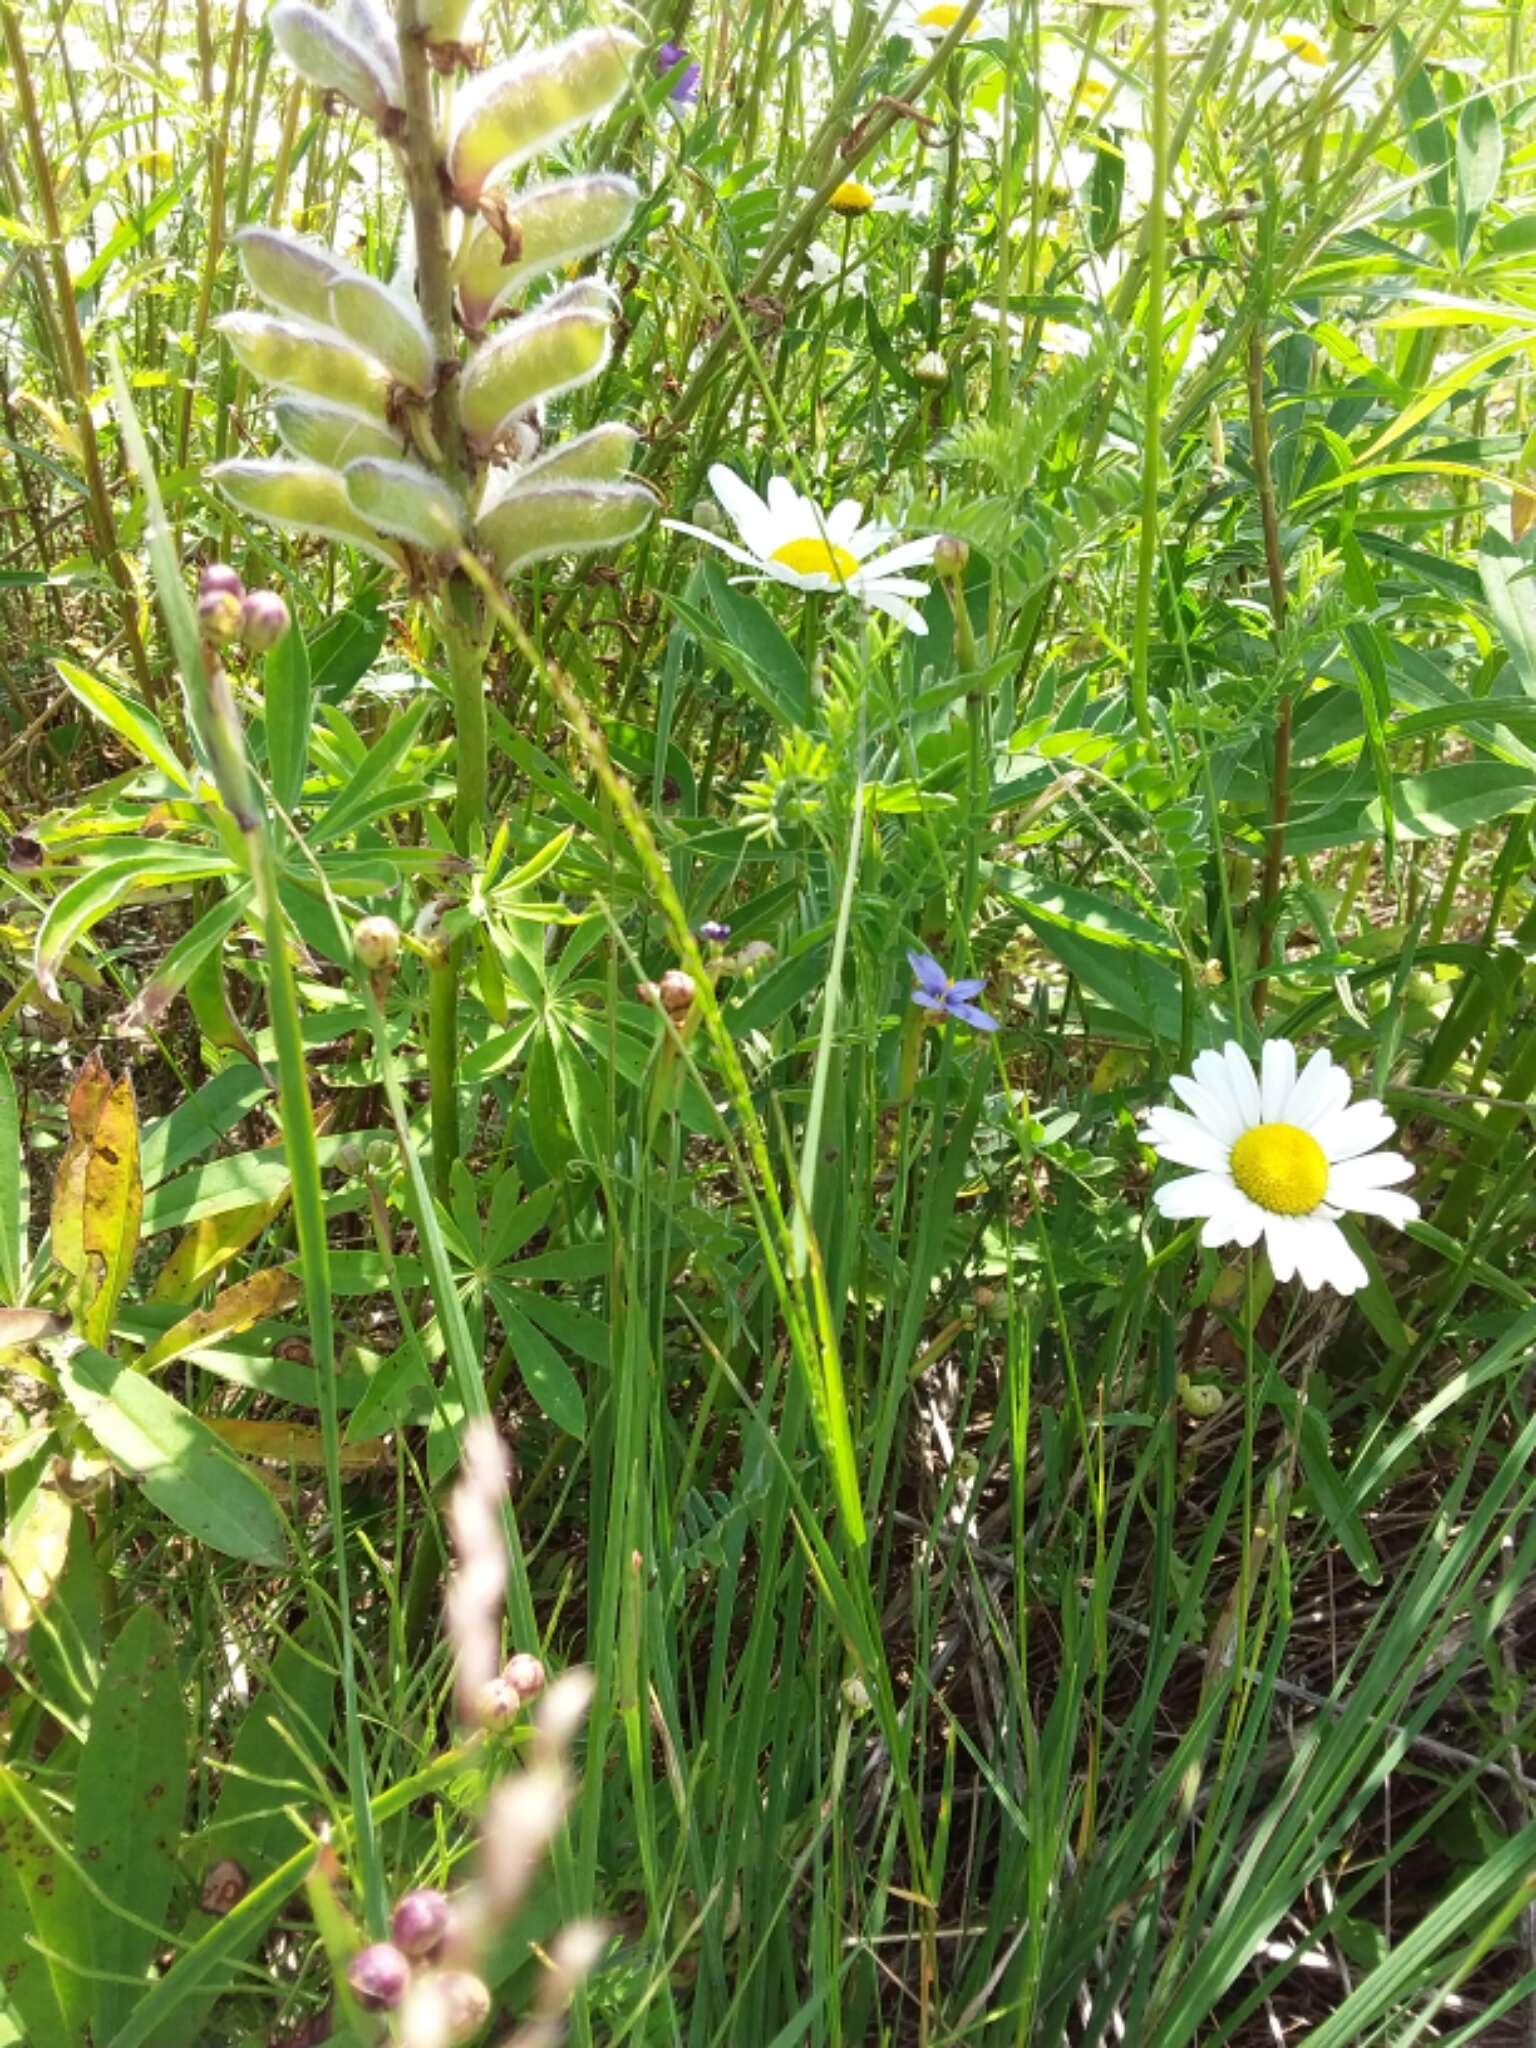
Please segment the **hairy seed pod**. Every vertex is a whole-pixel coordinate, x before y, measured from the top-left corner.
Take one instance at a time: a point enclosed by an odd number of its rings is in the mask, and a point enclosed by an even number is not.
[[[478,13],[478,0],[418,0],[418,20],[430,43],[461,43],[468,39],[472,31],[473,17]]]
[[[284,445],[296,457],[338,471],[349,462],[369,455],[394,460],[402,454],[401,438],[389,429],[336,407],[287,398],[276,401],[272,409],[273,422]]]
[[[492,174],[550,148],[560,138],[604,113],[623,93],[642,43],[624,30],[603,28],[584,31],[554,46],[522,55],[483,73],[464,93],[447,154],[447,171],[456,201],[472,209]]]
[[[294,391],[383,424],[388,417],[391,379],[384,365],[337,335],[257,313],[229,313],[215,323],[242,365],[261,381],[284,390]]]
[[[521,193],[488,195],[485,204],[497,198],[496,221],[480,218],[467,238],[456,265],[460,309],[467,326],[478,332],[535,280],[606,247],[625,230],[640,199],[639,189],[631,180],[617,175],[566,179]],[[509,257],[509,245],[520,252]]]
[[[385,364],[398,382],[423,398],[431,393],[437,364],[431,334],[416,304],[363,272],[345,272],[332,279],[329,300],[329,321],[349,340]]]
[[[463,538],[463,511],[453,491],[432,473],[414,463],[368,457],[349,464],[343,474],[347,494],[355,510],[374,527],[432,553],[457,553]]]
[[[324,325],[330,324],[329,289],[338,267],[330,252],[319,245],[289,233],[261,227],[250,227],[240,230],[234,238],[246,280],[256,295],[276,310]]]
[[[546,453],[531,460],[513,475],[501,496],[534,485],[541,487],[557,482],[615,482],[624,474],[640,435],[625,424],[606,422],[556,445]]]
[[[324,92],[335,92],[375,120],[382,120],[401,97],[389,61],[379,45],[357,39],[323,11],[304,0],[279,0],[267,18],[277,47],[307,82]]]
[[[594,483],[535,484],[511,491],[477,522],[477,539],[490,553],[502,577],[535,562],[554,557],[616,547],[641,532],[656,508],[655,496],[644,484]]]
[[[531,405],[577,387],[595,377],[606,364],[612,343],[608,317],[594,310],[572,309],[532,314],[480,349],[469,363],[459,382],[460,417],[466,434],[476,444],[488,446],[513,419]]]
[[[215,465],[206,473],[236,508],[282,530],[339,540],[403,570],[406,561],[397,544],[383,536],[354,510],[341,475],[315,464],[270,459],[265,461],[237,459]]]

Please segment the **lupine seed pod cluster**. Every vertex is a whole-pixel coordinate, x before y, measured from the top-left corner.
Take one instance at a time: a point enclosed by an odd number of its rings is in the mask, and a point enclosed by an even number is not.
[[[611,244],[631,221],[639,189],[619,175],[566,176],[546,182],[524,172],[562,138],[606,113],[627,89],[640,43],[625,31],[599,27],[483,70],[459,88],[451,120],[434,138],[462,351],[443,362],[408,278],[382,282],[321,245],[284,230],[250,226],[235,237],[246,280],[264,310],[231,312],[217,324],[241,365],[273,394],[272,416],[283,455],[221,462],[209,472],[236,509],[282,530],[343,541],[409,575],[418,588],[448,574],[468,549],[503,579],[542,559],[613,548],[639,533],[656,507],[651,490],[625,475],[637,437],[627,426],[609,423],[546,447],[546,406],[597,377],[611,357],[614,297],[599,281],[578,278],[528,304],[529,292]],[[394,24],[377,0],[340,0],[328,10],[304,0],[281,0],[268,17],[277,48],[312,86],[359,109],[400,149],[408,144],[402,59]],[[419,0],[419,26],[432,67],[448,72],[473,61],[465,0]],[[458,442],[449,461],[432,426],[433,404],[445,390],[457,416]]]

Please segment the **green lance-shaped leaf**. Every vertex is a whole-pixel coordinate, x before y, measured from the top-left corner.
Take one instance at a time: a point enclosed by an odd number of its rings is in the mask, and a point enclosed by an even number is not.
[[[423,397],[429,395],[435,380],[436,360],[430,331],[416,305],[379,280],[359,271],[345,271],[333,278],[329,297],[331,323],[348,339],[387,365],[397,382]]]
[[[462,543],[464,527],[462,506],[451,489],[428,471],[414,463],[368,457],[349,464],[343,475],[344,486],[354,510],[374,527],[432,553],[456,553]]]
[[[406,565],[398,545],[381,534],[354,510],[341,475],[315,463],[235,459],[215,466],[206,473],[236,508],[284,531],[317,535],[350,544],[400,569]]]
[[[595,482],[533,485],[512,490],[478,520],[476,537],[490,552],[502,576],[541,559],[616,546],[640,533],[654,511],[657,500],[645,485]]]
[[[611,349],[611,327],[607,314],[594,309],[569,307],[532,314],[480,349],[470,361],[459,383],[460,415],[466,435],[477,444],[488,445],[528,406],[583,384],[602,371]]]
[[[641,42],[623,30],[604,28],[584,31],[554,46],[522,55],[483,73],[463,95],[448,151],[447,170],[458,203],[472,208],[492,174],[550,148],[561,137],[604,113],[625,90]]]
[[[533,281],[610,244],[625,229],[639,201],[639,189],[631,180],[616,175],[566,179],[517,194],[487,193],[482,199],[482,215],[467,237],[456,266],[460,309],[466,325],[477,333]]]
[[[274,310],[326,325],[331,324],[329,289],[339,267],[329,250],[303,237],[263,227],[246,227],[234,236],[244,274],[251,289]]]
[[[272,417],[283,445],[294,457],[339,472],[348,462],[368,455],[394,459],[402,454],[402,439],[390,430],[340,408],[284,397],[273,404]]]
[[[402,104],[403,98],[398,76],[398,59],[386,42],[346,32],[332,17],[304,0],[279,0],[267,18],[276,46],[300,74],[318,90],[337,93],[374,119],[383,121],[391,108]],[[355,8],[349,11],[349,24],[356,30],[360,25]]]
[[[624,475],[640,435],[634,429],[616,422],[606,422],[558,444],[520,468],[510,480],[509,492],[559,482],[615,482]]]
[[[215,325],[224,334],[241,364],[262,382],[310,397],[382,424],[389,416],[391,377],[385,364],[336,335],[287,320],[254,313],[234,313],[223,316]]]

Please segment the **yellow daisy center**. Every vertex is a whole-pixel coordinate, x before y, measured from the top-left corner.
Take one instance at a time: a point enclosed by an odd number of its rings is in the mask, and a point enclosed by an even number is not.
[[[774,550],[770,559],[798,574],[823,574],[845,582],[858,566],[857,559],[845,549],[829,542],[820,536],[808,536],[787,541]]]
[[[1249,1130],[1233,1145],[1229,1165],[1236,1185],[1259,1206],[1269,1212],[1287,1216],[1308,1214],[1315,1209],[1326,1193],[1329,1177],[1328,1159],[1316,1139],[1299,1127],[1284,1123],[1264,1123]]]
[[[1110,98],[1110,86],[1105,82],[1092,76],[1083,80],[1079,88],[1079,98],[1090,108],[1098,112]]]
[[[947,33],[959,18],[964,9],[958,0],[935,0],[935,4],[931,4],[918,13],[916,18],[918,26]]]
[[[1302,31],[1281,31],[1279,39],[1290,52],[1307,64],[1317,67],[1325,67],[1327,62],[1326,54],[1316,41]]]
[[[840,214],[851,215],[866,213],[873,207],[875,194],[872,189],[861,181],[849,179],[842,182],[832,193],[829,202],[832,209]]]

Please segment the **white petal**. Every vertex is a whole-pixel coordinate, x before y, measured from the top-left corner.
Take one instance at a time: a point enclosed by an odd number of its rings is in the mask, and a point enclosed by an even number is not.
[[[931,586],[915,579],[898,576],[871,575],[861,569],[848,579],[850,588],[865,594],[877,592],[894,596],[927,597]]]
[[[1228,1174],[1214,1172],[1197,1172],[1157,1187],[1152,1198],[1160,1214],[1175,1219],[1212,1216],[1229,1207],[1236,1189]]]
[[[1181,1075],[1172,1076],[1170,1084],[1174,1092],[1207,1130],[1229,1146],[1242,1134],[1243,1126],[1225,1086],[1224,1075],[1220,1091]],[[1220,1066],[1218,1055],[1209,1055]]]
[[[937,545],[938,536],[927,536],[905,542],[863,565],[870,574],[884,575],[908,567],[931,562]]]
[[[1296,1059],[1294,1046],[1287,1039],[1270,1039],[1263,1044],[1261,1059],[1261,1099],[1262,1117],[1265,1122],[1281,1121],[1296,1079]]]
[[[1170,1162],[1207,1171],[1226,1172],[1230,1148],[1217,1138],[1194,1117],[1174,1109],[1160,1108],[1149,1113],[1144,1128],[1145,1141],[1162,1157]]]
[[[838,587],[831,578],[820,572],[805,572],[796,570],[783,563],[765,559],[760,566],[769,578],[801,591],[818,592],[830,590]]]
[[[1378,1101],[1367,1098],[1349,1105],[1330,1121],[1323,1135],[1325,1151],[1332,1162],[1348,1161],[1384,1143],[1395,1134],[1395,1123]]]
[[[1211,1215],[1201,1232],[1201,1242],[1211,1249],[1230,1243],[1246,1248],[1256,1243],[1263,1230],[1266,1218],[1263,1211],[1239,1190],[1233,1189],[1233,1201]]]
[[[1234,1100],[1244,1118],[1246,1128],[1251,1128],[1264,1120],[1258,1083],[1247,1055],[1236,1041],[1229,1040],[1223,1050],[1228,1083]]]
[[[1316,1215],[1294,1219],[1298,1276],[1309,1291],[1315,1292],[1330,1284],[1333,1270],[1333,1245],[1335,1240],[1342,1241],[1336,1224]]]
[[[768,509],[752,488],[733,470],[725,464],[713,464],[708,473],[710,485],[716,497],[737,528],[743,539],[755,547],[757,539],[768,519]]]
[[[1330,1197],[1340,1208],[1357,1214],[1375,1216],[1400,1229],[1420,1215],[1420,1206],[1413,1197],[1394,1189],[1361,1189],[1337,1193],[1330,1187]]]
[[[1329,1077],[1333,1070],[1332,1055],[1324,1047],[1315,1053],[1302,1071],[1283,1112],[1282,1120],[1306,1128],[1312,1115],[1326,1099],[1330,1086]]]
[[[1341,1296],[1349,1296],[1368,1284],[1369,1274],[1336,1223],[1319,1218],[1307,1220],[1306,1228],[1320,1280],[1307,1282],[1308,1286],[1331,1285]]]
[[[846,498],[837,503],[826,517],[826,537],[830,543],[845,546],[858,528],[862,514],[862,509],[858,500]]]
[[[1410,1179],[1414,1171],[1413,1164],[1401,1154],[1393,1152],[1379,1152],[1337,1163],[1329,1176],[1328,1199],[1333,1202],[1346,1202],[1348,1190],[1388,1187]]]
[[[1266,1215],[1265,1230],[1266,1247],[1275,1280],[1279,1283],[1289,1282],[1296,1272],[1299,1249],[1299,1234],[1292,1219],[1270,1213]]]
[[[1322,1141],[1333,1130],[1348,1104],[1352,1084],[1347,1070],[1339,1065],[1334,1065],[1324,1081],[1322,1102],[1304,1122],[1293,1117],[1292,1121],[1302,1122],[1302,1126]]]
[[[862,593],[871,607],[887,615],[917,636],[926,636],[928,629],[926,622],[916,610],[901,598],[893,595],[886,595],[877,589]]]
[[[787,527],[792,526],[801,531],[816,532],[819,523],[815,515],[809,523],[803,518],[808,502],[801,497],[789,480],[781,476],[774,476],[769,480],[766,490],[766,505],[773,518]]]
[[[703,528],[681,521],[667,520],[662,523],[668,530],[688,535],[703,541],[719,550],[733,560],[759,570],[765,566],[760,557]]]

